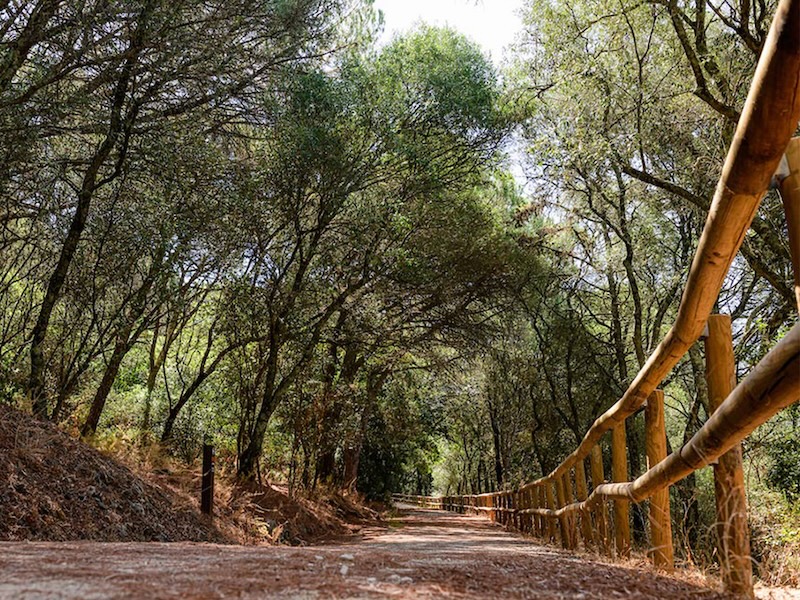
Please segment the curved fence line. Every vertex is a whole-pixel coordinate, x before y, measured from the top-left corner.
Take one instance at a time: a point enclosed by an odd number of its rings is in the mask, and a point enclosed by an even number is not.
[[[800,324],[796,325],[734,389],[735,370],[729,318],[710,316],[723,282],[786,151],[790,171],[781,190],[786,210],[799,311],[800,307],[800,138],[791,139],[800,118],[800,0],[781,0],[765,43],[743,111],[731,144],[687,279],[675,323],[622,396],[612,407],[595,420],[576,449],[552,472],[515,490],[476,495],[435,497],[397,495],[396,499],[431,508],[490,515],[492,519],[554,540],[558,534],[566,548],[577,547],[577,518],[585,545],[626,556],[630,551],[629,503],[650,499],[651,539],[659,543],[652,551],[655,565],[669,569],[673,562],[668,487],[701,467],[719,461],[715,467],[718,520],[722,522],[719,539],[723,578],[728,591],[752,596],[753,592],[739,442],[780,410],[800,399]],[[713,323],[706,343],[709,380],[721,402],[704,426],[682,447],[666,457],[662,393],[656,388]],[[649,469],[634,481],[627,481],[624,421],[649,401],[645,416]],[[600,439],[612,429],[612,483],[605,482]],[[592,490],[589,494],[584,460],[590,457]],[[614,500],[614,518],[609,520],[605,500]]]
[[[672,369],[700,337],[720,292],[724,280],[776,171],[800,119],[800,3],[796,0],[783,0],[779,6],[766,42],[731,146],[720,177],[703,232],[695,254],[674,325],[641,369],[621,399],[595,421],[576,450],[549,475],[528,485],[532,486],[561,476],[578,461],[586,458],[603,435],[639,409]]]

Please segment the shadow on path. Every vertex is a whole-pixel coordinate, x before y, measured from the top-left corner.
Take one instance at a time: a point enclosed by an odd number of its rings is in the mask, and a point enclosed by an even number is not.
[[[593,557],[570,554],[554,548],[537,545],[482,518],[442,512],[405,508],[389,527],[369,529],[356,541],[301,548],[227,546],[198,543],[0,543],[0,598],[40,599],[165,598],[471,598],[482,600],[508,598],[579,599],[606,598],[726,598],[710,589],[659,575],[647,567],[611,565]]]

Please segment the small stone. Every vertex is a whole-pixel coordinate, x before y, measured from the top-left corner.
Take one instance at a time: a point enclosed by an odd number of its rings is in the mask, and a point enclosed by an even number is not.
[[[342,576],[346,576],[348,573],[349,569],[348,565],[341,565],[340,570],[340,572]]]
[[[350,554],[343,554],[339,557],[344,560],[353,561],[354,559],[354,555]]]

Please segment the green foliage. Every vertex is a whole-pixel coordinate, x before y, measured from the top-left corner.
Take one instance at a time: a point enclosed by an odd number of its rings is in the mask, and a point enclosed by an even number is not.
[[[291,488],[356,487],[370,498],[386,498],[393,491],[475,493],[508,488],[552,470],[578,443],[591,422],[616,401],[674,320],[681,289],[774,3],[748,15],[720,13],[711,4],[525,1],[525,28],[509,71],[499,74],[476,44],[451,29],[422,25],[378,48],[381,16],[369,1],[310,0],[146,2],[64,1],[12,13],[0,36],[0,188],[5,200],[0,226],[0,402],[24,404],[31,397],[37,411],[112,445],[121,440],[156,437],[189,463],[209,437],[243,476],[285,481]],[[734,315],[739,368],[745,372],[791,324],[794,310],[780,201],[767,197],[717,304]],[[765,558],[797,542],[789,503],[800,497],[800,450],[794,410],[757,433],[747,451],[779,498],[763,520],[783,523],[778,536],[759,530]],[[702,351],[696,346],[665,382],[669,440],[675,449],[690,438],[708,416]],[[712,556],[713,484],[705,471],[674,489],[676,532],[692,557]],[[514,132],[531,179],[524,193],[507,169],[502,149]],[[641,418],[629,425],[631,475],[644,471]]]
[[[767,480],[770,486],[784,494],[790,502],[795,503],[800,499],[800,437],[795,430],[791,430],[778,437],[771,440],[767,450],[771,463],[767,475]]]
[[[434,393],[427,378],[409,375],[396,380],[388,389],[369,417],[361,457],[357,487],[369,498],[387,500],[391,494],[402,491],[406,493],[427,494],[432,492],[432,465],[437,458],[436,435],[441,433],[440,424],[441,415],[424,395]]]

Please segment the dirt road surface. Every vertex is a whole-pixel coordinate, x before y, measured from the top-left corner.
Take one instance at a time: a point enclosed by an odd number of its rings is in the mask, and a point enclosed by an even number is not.
[[[71,599],[144,598],[251,599],[274,598],[446,598],[492,600],[507,598],[563,599],[626,598],[726,598],[710,589],[658,575],[646,566],[621,566],[604,563],[596,558],[569,554],[555,548],[538,546],[481,518],[407,508],[385,528],[368,529],[358,540],[303,548],[226,546],[201,543],[48,543],[0,543],[0,599]]]

